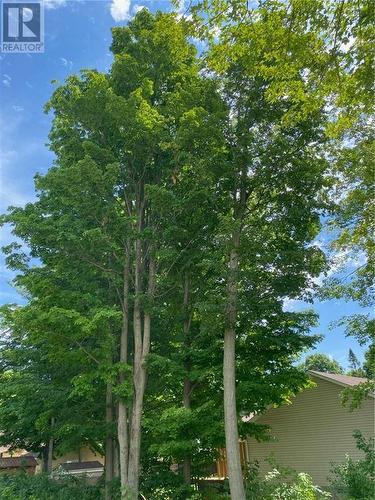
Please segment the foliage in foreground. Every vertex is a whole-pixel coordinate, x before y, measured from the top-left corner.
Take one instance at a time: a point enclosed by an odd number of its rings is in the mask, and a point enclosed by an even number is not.
[[[103,493],[100,485],[88,485],[84,479],[80,479],[69,477],[61,479],[58,481],[52,479],[44,474],[30,475],[23,473],[8,475],[0,475],[0,500],[62,500],[99,500],[103,498]]]
[[[259,473],[259,464],[256,462],[249,466],[247,474],[246,488],[247,500],[254,500],[260,499],[267,500],[320,500],[331,497],[330,493],[322,491],[318,486],[313,484],[312,479],[307,473],[298,473],[291,469],[278,466],[274,464],[273,470],[269,472],[262,478]]]
[[[358,429],[353,433],[358,449],[364,453],[364,458],[360,460],[355,460],[347,456],[345,462],[334,466],[332,470],[334,477],[331,482],[335,492],[346,499],[370,500],[374,498],[375,484],[375,464],[374,439],[366,440]]]

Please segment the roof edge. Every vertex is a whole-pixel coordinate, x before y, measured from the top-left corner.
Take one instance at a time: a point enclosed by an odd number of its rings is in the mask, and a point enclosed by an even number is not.
[[[352,385],[343,381],[340,381],[329,376],[329,374],[325,375],[325,373],[312,370],[308,370],[307,373],[311,376],[313,376],[322,380],[327,381],[340,386],[345,387],[358,387],[361,383],[365,383],[363,381],[358,383],[357,385]],[[374,393],[370,392],[369,395],[373,398],[375,397]]]

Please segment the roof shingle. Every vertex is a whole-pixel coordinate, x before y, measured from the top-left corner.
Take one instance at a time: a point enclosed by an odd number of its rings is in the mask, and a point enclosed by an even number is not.
[[[346,375],[329,373],[327,372],[321,372],[313,370],[309,370],[310,375],[315,375],[321,378],[326,379],[339,384],[349,386],[356,386],[360,384],[368,381],[366,378],[356,377]]]
[[[103,464],[98,461],[83,461],[79,462],[68,462],[60,464],[63,469],[67,471],[84,470],[96,469],[105,467],[103,465]]]
[[[10,457],[0,458],[0,469],[16,468],[21,467],[35,467],[37,466],[37,462],[35,458],[30,454],[29,454],[18,457]]]

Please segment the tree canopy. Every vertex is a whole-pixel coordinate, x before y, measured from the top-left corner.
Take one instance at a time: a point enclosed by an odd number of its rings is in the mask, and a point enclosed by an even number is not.
[[[300,366],[305,370],[313,370],[321,372],[325,372],[337,374],[343,374],[344,372],[343,368],[337,361],[330,357],[322,353],[318,353],[316,354],[312,354],[306,357],[304,361]]]
[[[367,32],[369,2],[357,9],[351,3],[309,0],[286,2],[267,0],[252,8],[243,0],[236,2],[218,1],[191,6],[189,16],[141,10],[125,27],[114,27],[111,49],[115,60],[107,73],[86,69],[57,85],[45,109],[53,115],[49,146],[56,159],[47,174],[35,176],[36,200],[21,208],[11,207],[2,220],[24,244],[14,243],[4,249],[9,267],[17,271],[15,283],[28,299],[24,307],[5,306],[2,316],[10,335],[1,344],[0,441],[42,452],[59,454],[84,444],[104,451],[106,459],[106,500],[111,498],[111,481],[119,476],[122,499],[137,498],[139,490],[185,499],[193,495],[192,483],[218,456],[220,448],[226,447],[231,495],[236,500],[245,499],[238,441],[249,434],[264,440],[268,430],[243,418],[284,402],[310,384],[306,369],[342,373],[342,366],[321,353],[308,356],[301,367],[294,361],[320,340],[309,331],[318,322],[314,310],[286,311],[286,299],[312,300],[318,287],[316,278],[329,269],[329,262],[316,240],[328,213],[338,233],[334,249],[366,254],[366,261],[345,284],[333,277],[325,296],[351,297],[368,306],[373,244],[371,237],[370,131],[365,119],[370,110]],[[369,340],[372,319],[362,316],[348,319],[361,343]],[[199,54],[192,37],[202,39],[205,49]],[[338,203],[332,203],[332,192],[344,192]],[[178,474],[171,472],[172,464],[181,464]]]

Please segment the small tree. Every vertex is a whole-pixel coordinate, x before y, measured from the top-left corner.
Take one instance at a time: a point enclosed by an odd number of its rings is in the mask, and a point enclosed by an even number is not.
[[[374,497],[375,466],[374,439],[366,440],[360,431],[356,430],[353,434],[354,439],[356,440],[357,448],[364,453],[364,458],[357,460],[353,459],[348,455],[344,463],[334,466],[332,470],[333,474],[331,481],[334,491],[346,498],[362,500],[372,500]]]
[[[349,349],[348,360],[350,369],[347,373],[348,375],[358,377],[366,377],[366,373],[359,360],[352,349]]]

